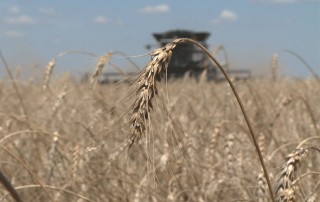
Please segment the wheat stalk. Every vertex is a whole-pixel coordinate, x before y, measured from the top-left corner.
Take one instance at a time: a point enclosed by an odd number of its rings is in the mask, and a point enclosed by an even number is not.
[[[76,193],[72,191],[64,189],[64,188],[48,185],[43,185],[43,186],[44,188],[53,190],[57,190],[64,193],[74,196],[78,197],[79,198],[85,200],[83,201],[93,202],[93,200],[91,200],[88,198],[82,195]],[[34,184],[29,184],[31,185],[26,185],[15,187],[16,190],[19,190],[31,188],[41,188],[42,186],[42,185]],[[4,201],[4,200],[7,196],[7,194],[0,198],[0,201]],[[50,201],[54,201],[53,199]]]
[[[157,93],[157,89],[156,82],[161,80],[161,76],[167,70],[170,59],[172,55],[173,50],[177,44],[184,43],[191,43],[197,46],[208,55],[213,62],[215,62],[229,84],[232,91],[237,100],[238,103],[246,122],[255,147],[262,167],[266,178],[270,194],[273,202],[275,202],[274,196],[267,170],[257,141],[253,130],[248,117],[241,100],[230,78],[224,69],[215,57],[211,55],[207,49],[197,41],[187,38],[179,38],[161,48],[157,49],[151,53],[152,59],[147,65],[146,68],[141,71],[135,83],[135,94],[136,98],[132,106],[131,105],[132,111],[130,115],[130,123],[133,129],[132,129],[130,137],[130,146],[137,140],[141,138],[145,132],[147,124],[146,124],[150,117],[149,116],[153,106],[152,101],[154,97]]]
[[[53,199],[49,192],[48,191],[45,187],[43,183],[40,180],[33,172],[30,167],[26,165],[24,161],[19,158],[14,154],[10,151],[1,145],[0,144],[0,148],[6,152],[13,158],[21,164],[26,170],[35,181],[35,182],[39,183],[37,185],[43,189],[43,190],[46,194],[50,200],[51,201],[53,201]],[[16,190],[19,188],[15,187]]]
[[[213,56],[216,56],[218,53],[219,52],[223,49],[223,45],[220,45],[216,47],[216,48],[212,53]]]
[[[12,81],[13,86],[18,98],[23,111],[24,116],[30,130],[31,130],[31,125],[30,125],[28,112],[24,102],[23,96],[22,96],[17,84],[15,80],[14,79],[12,72],[10,69],[8,64],[4,56],[3,57],[1,50],[0,52],[0,57],[9,76],[11,81]]]
[[[11,183],[8,178],[4,175],[2,171],[0,169],[0,181],[1,183],[10,194],[15,201],[17,202],[21,202],[23,201],[20,196]]]
[[[265,126],[269,127],[267,129],[270,133],[272,137],[272,131],[274,127],[274,125],[278,122],[276,122],[279,118],[284,109],[287,107],[294,101],[294,99],[296,98],[289,94],[290,95],[285,95],[285,96],[281,98],[279,105],[280,106],[277,106],[275,115],[271,117],[271,118],[270,122]]]
[[[277,77],[278,65],[278,53],[274,53],[272,57],[272,70],[271,68],[272,74],[272,80],[275,81],[276,81]]]
[[[316,119],[314,113],[314,109],[313,111],[309,103],[306,98],[305,98],[301,96],[296,97],[301,100],[304,104],[312,122],[313,127],[317,135],[320,136],[320,132],[318,128]]]
[[[307,62],[304,58],[295,52],[291,50],[285,49],[281,50],[285,52],[286,52],[294,56],[302,62],[310,73],[313,75],[316,80],[320,83],[320,78],[319,76]]]
[[[112,53],[113,55],[118,54],[122,55],[135,69],[139,71],[140,69],[140,67],[130,58],[130,56],[126,55],[126,54],[120,51],[113,51]],[[135,57],[137,56],[132,56],[131,57]]]
[[[55,58],[54,58],[48,63],[46,68],[44,81],[43,88],[45,90],[49,88],[49,85],[52,74],[54,69],[56,65],[57,59],[64,56],[72,54],[81,54],[86,55],[92,57],[99,57],[95,54],[90,52],[79,50],[68,50],[70,51],[66,51],[58,53]]]
[[[229,67],[227,66],[229,66],[228,55],[226,50],[224,46],[223,45],[219,45],[212,53],[212,54],[215,58],[217,54],[222,51],[223,56],[224,58],[224,62],[225,62],[224,66],[227,72],[229,71]]]

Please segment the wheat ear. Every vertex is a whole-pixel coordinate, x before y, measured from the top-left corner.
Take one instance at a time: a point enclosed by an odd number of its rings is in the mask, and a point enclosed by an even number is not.
[[[266,192],[265,194],[266,190],[265,191],[266,187],[266,183],[265,178],[263,172],[260,172],[257,177],[258,181],[258,186],[256,192],[257,201],[260,202],[265,202],[266,200],[266,196],[265,198]]]
[[[235,174],[234,167],[233,169],[234,161],[234,153],[233,155],[234,147],[234,141],[235,137],[233,133],[229,133],[226,139],[225,151],[227,158],[226,157],[227,170],[229,177],[233,177]]]
[[[296,150],[291,153],[286,157],[286,161],[277,175],[276,180],[275,192],[276,196],[276,201],[279,202],[294,202],[295,200],[295,190],[293,185],[295,185],[293,183],[296,177],[295,174],[297,171],[301,164],[302,159],[306,156],[307,152],[307,149],[301,148],[297,148]]]
[[[52,140],[51,147],[49,151],[48,157],[47,172],[47,178],[46,183],[49,184],[51,183],[51,178],[53,177],[54,165],[55,164],[54,159],[57,152],[58,138],[58,132],[54,132],[54,136]]]
[[[51,76],[54,68],[56,64],[56,60],[54,59],[52,59],[48,64],[46,68],[45,75],[44,83],[43,88],[45,91],[48,88]]]
[[[100,57],[97,65],[92,75],[91,79],[91,83],[93,87],[98,84],[100,76],[102,72],[104,67],[106,64],[110,59],[112,55],[112,52],[108,52],[108,53],[101,57]]]
[[[156,82],[161,80],[161,75],[165,72],[167,68],[172,54],[172,50],[175,48],[176,44],[174,43],[170,43],[165,46],[161,48],[155,50],[151,53],[152,59],[140,73],[138,77],[135,82],[135,87],[136,89],[134,93],[136,98],[132,107],[132,112],[130,118],[130,123],[133,128],[130,138],[133,144],[136,140],[140,139],[144,133],[146,129],[146,121],[148,118],[153,106],[152,101],[154,97],[158,92]]]

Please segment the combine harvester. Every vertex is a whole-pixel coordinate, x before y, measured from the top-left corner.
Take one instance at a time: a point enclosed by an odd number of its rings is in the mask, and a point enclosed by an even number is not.
[[[217,66],[210,61],[208,56],[198,47],[193,44],[186,43],[184,44],[180,44],[174,49],[173,54],[170,61],[168,69],[168,79],[176,79],[188,76],[199,79],[201,74],[206,70],[206,76],[208,81],[218,81],[223,78],[222,74],[218,70]],[[158,43],[158,47],[163,47],[168,43],[178,38],[189,38],[195,40],[199,42],[208,49],[208,45],[206,41],[209,37],[211,33],[205,32],[196,32],[185,30],[175,30],[162,33],[154,33],[153,35]],[[227,61],[223,61],[225,62],[222,64],[226,71],[232,78],[237,79],[247,79],[251,77],[251,70],[235,70],[229,69]],[[120,77],[118,73],[108,73],[103,76],[109,81],[115,81],[112,78]],[[213,54],[215,54],[224,47],[220,46]],[[151,45],[146,45],[147,49],[151,49]],[[136,74],[132,72],[127,74],[129,75]],[[225,55],[225,60],[226,60],[226,53]]]

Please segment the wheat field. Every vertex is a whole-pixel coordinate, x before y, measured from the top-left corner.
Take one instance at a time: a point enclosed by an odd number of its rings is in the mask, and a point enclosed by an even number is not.
[[[54,76],[52,69],[48,72],[42,71],[46,82],[34,80],[3,79],[0,84],[0,147],[1,171],[10,182],[18,194],[21,201],[128,201],[132,202],[147,201],[157,202],[170,201],[272,201],[259,157],[246,121],[228,82],[198,81],[192,78],[185,78],[177,80],[165,80],[165,69],[173,47],[153,51],[153,58],[139,74],[135,80],[113,84],[99,85],[97,79],[107,61],[98,64],[91,82],[77,82],[68,74]],[[320,86],[316,79],[298,79],[276,78],[273,74],[272,78],[252,78],[248,80],[234,80],[233,84],[245,109],[265,164],[275,201],[319,201],[320,181]],[[0,191],[0,201],[15,201],[3,185]]]

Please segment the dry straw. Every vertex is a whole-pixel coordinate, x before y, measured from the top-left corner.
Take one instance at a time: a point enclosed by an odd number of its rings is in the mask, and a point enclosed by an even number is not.
[[[288,53],[292,55],[302,62],[305,66],[307,70],[311,73],[316,80],[320,83],[320,78],[319,76],[314,70],[302,56],[295,52],[291,50],[285,49],[284,49],[281,51]]]
[[[147,123],[149,120],[151,111],[153,107],[153,103],[152,102],[155,96],[158,92],[157,85],[157,81],[161,80],[162,76],[167,70],[170,59],[173,51],[177,44],[186,43],[191,43],[197,46],[205,52],[210,58],[218,67],[228,82],[236,98],[246,122],[248,127],[261,164],[265,175],[269,190],[272,201],[275,201],[274,196],[269,177],[260,149],[253,130],[241,100],[232,82],[224,69],[215,57],[211,55],[207,49],[202,45],[196,41],[188,38],[181,38],[175,40],[171,43],[169,43],[163,47],[157,49],[151,53],[152,59],[140,73],[137,79],[134,84],[135,85],[135,89],[134,93],[135,97],[135,101],[131,107],[132,111],[130,115],[130,123],[132,127],[131,134],[129,140],[129,146],[131,146],[135,141],[140,139],[146,132]]]

